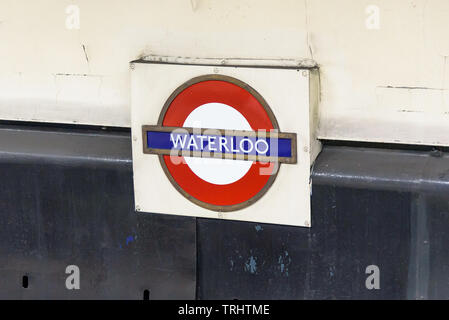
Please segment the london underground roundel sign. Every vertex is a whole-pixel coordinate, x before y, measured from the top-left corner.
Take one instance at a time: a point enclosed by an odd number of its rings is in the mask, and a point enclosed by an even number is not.
[[[281,163],[296,164],[296,133],[279,133],[279,126],[273,113],[261,95],[248,85],[237,79],[221,75],[205,75],[190,80],[174,91],[162,108],[157,125],[143,125],[143,153],[158,154],[162,168],[175,188],[189,200],[202,207],[217,211],[233,211],[249,206],[265,194],[274,181]]]

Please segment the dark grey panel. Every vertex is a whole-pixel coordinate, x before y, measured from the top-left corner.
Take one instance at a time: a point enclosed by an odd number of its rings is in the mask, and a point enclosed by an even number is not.
[[[329,186],[314,186],[312,199],[313,213],[311,230],[315,252],[310,263],[311,285],[309,298],[328,299],[403,299],[407,298],[409,258],[410,254],[410,230],[411,194],[403,192],[391,192],[375,190],[354,189]],[[379,266],[380,275],[380,290],[368,290],[365,284],[367,277],[366,270],[369,265]]]
[[[310,245],[310,234],[308,228],[300,228],[243,222],[202,219],[198,219],[198,283],[198,299],[303,299],[308,286],[308,274],[310,259],[313,249]]]
[[[312,229],[305,228],[241,222],[213,221],[199,218],[198,239],[198,269],[204,271],[198,273],[199,297],[205,299],[395,299],[406,298],[409,256],[410,204],[410,195],[406,193],[358,190],[320,186],[315,186],[313,192],[313,206]],[[381,290],[368,290],[365,285],[367,276],[365,271],[368,265],[378,265],[381,274],[380,281]]]
[[[426,219],[424,227],[427,229],[428,239],[423,239],[421,243],[428,252],[427,261],[429,273],[427,276],[428,284],[425,288],[426,298],[433,299],[449,299],[449,193],[444,197],[440,197],[430,196],[426,198]]]
[[[195,299],[196,253],[196,227],[194,218],[134,213],[129,134],[102,134],[59,132],[40,130],[0,130],[0,299],[142,299],[144,290],[150,290],[150,299]],[[67,265],[77,265],[81,272],[81,289],[68,291],[65,286],[65,269]],[[28,289],[21,288],[23,275],[30,277]]]

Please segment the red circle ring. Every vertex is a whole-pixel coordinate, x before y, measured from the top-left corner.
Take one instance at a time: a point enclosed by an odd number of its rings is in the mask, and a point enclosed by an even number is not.
[[[182,127],[185,120],[192,111],[203,104],[215,102],[229,105],[241,113],[247,120],[254,131],[261,129],[270,130],[275,129],[279,130],[277,121],[268,105],[259,93],[245,83],[232,77],[220,75],[205,75],[191,79],[176,89],[166,102],[161,112],[158,123],[161,126]],[[188,199],[198,205],[211,210],[225,212],[239,210],[252,204],[265,194],[276,178],[279,169],[272,163],[266,163],[254,162],[247,173],[240,179],[230,184],[220,185],[210,183],[200,178],[191,170],[182,157],[175,157],[174,162],[168,155],[158,157],[167,176],[176,189]]]

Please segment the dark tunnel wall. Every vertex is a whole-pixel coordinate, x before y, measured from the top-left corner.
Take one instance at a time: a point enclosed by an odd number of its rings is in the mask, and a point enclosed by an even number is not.
[[[325,146],[313,169],[312,228],[307,228],[173,216],[134,212],[133,203],[131,147],[129,133],[123,132],[2,125],[0,129],[0,299],[143,299],[145,290],[149,299],[418,299],[449,298],[448,280],[449,260],[447,231],[449,227],[449,159],[447,154],[418,151],[387,150],[351,147]],[[77,265],[80,270],[80,290],[68,290],[65,286],[67,265]],[[368,265],[377,265],[380,273],[380,289],[368,290],[365,285]],[[24,277],[29,280],[27,288],[22,287]]]

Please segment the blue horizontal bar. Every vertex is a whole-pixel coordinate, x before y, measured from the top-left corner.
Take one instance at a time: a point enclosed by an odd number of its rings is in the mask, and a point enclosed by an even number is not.
[[[219,135],[179,133],[154,131],[147,131],[147,147],[153,149],[174,150],[186,150],[204,152],[212,152],[228,154],[238,154],[264,156],[281,157],[292,158],[292,143],[291,139],[285,138],[267,138],[257,137],[235,136],[219,136]]]

